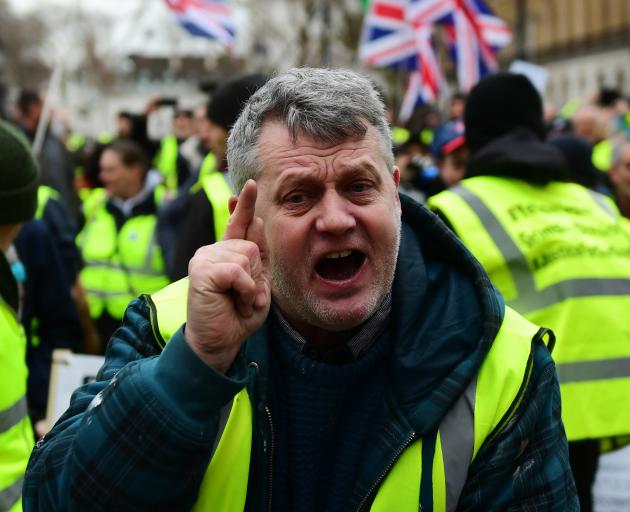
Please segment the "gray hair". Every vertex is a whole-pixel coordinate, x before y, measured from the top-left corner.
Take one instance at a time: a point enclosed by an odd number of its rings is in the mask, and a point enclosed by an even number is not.
[[[262,170],[257,155],[257,145],[263,123],[270,119],[277,119],[285,124],[294,143],[301,134],[318,141],[333,144],[342,142],[351,137],[364,136],[367,132],[366,121],[376,129],[384,158],[389,169],[393,172],[394,162],[390,130],[384,114],[384,106],[379,94],[370,80],[353,71],[310,68],[294,68],[271,79],[249,99],[229,135],[227,154],[228,166],[232,182],[238,193],[249,179],[256,179]]]

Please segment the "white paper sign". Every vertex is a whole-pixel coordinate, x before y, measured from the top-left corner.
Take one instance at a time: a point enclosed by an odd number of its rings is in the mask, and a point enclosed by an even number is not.
[[[70,398],[73,392],[79,387],[95,379],[98,372],[104,361],[104,357],[91,355],[75,354],[68,350],[56,349],[53,353],[53,359],[48,397],[47,416],[48,425],[52,426],[67,409],[70,403]]]
[[[526,61],[516,60],[511,63],[509,70],[511,73],[524,75],[530,80],[541,96],[544,96],[549,75],[548,71],[543,67]]]

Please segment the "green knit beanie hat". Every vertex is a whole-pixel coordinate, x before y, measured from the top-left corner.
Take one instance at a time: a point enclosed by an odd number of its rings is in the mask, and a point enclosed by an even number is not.
[[[0,121],[0,225],[15,224],[23,222],[33,217],[37,206],[37,193],[39,181],[38,165],[24,136],[16,129],[7,123]]]

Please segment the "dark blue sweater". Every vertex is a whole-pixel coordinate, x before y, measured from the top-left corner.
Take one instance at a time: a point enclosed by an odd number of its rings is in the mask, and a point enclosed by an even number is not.
[[[274,488],[274,511],[300,510],[304,512],[325,510],[331,512],[347,510],[347,499],[351,494],[368,436],[380,423],[375,424],[374,418],[383,418],[385,409],[384,392],[386,354],[390,339],[386,330],[363,357],[356,361],[344,364],[329,364],[316,361],[299,352],[281,327],[274,321],[271,365],[279,370],[270,372],[274,377],[271,383],[270,406],[276,432],[276,450],[273,470]]]

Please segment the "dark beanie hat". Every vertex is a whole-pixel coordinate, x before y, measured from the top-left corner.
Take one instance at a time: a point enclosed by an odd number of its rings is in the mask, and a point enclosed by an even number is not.
[[[489,76],[483,79],[471,90],[466,104],[464,117],[465,127],[465,137],[470,150],[473,154],[491,141],[504,135],[519,127],[527,128],[542,141],[545,136],[542,101],[540,96],[530,81],[523,75],[501,72]]]
[[[223,127],[229,131],[237,119],[244,105],[248,100],[252,94],[256,92],[267,80],[265,76],[260,74],[252,74],[238,77],[222,84],[213,93],[207,108],[207,116],[213,122]]]
[[[10,125],[5,122],[0,121],[0,225],[16,224],[31,219],[36,211],[37,201],[37,191],[39,182],[38,165],[24,136]]]

